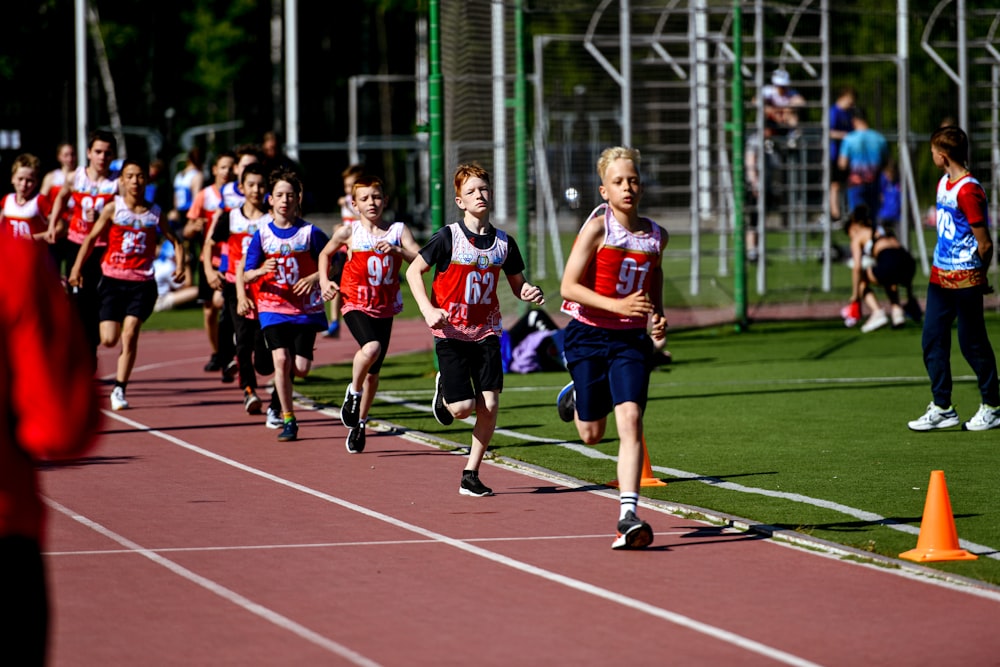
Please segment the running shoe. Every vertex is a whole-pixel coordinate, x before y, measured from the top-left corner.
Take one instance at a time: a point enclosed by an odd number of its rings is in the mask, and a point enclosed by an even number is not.
[[[340,418],[343,424],[349,428],[353,429],[358,426],[360,418],[360,406],[362,394],[354,394],[350,383],[345,392],[345,396],[340,413]]]
[[[279,442],[286,442],[293,441],[297,439],[298,430],[297,421],[294,419],[283,422],[283,429],[277,438]]]
[[[247,414],[256,415],[262,413],[262,402],[255,392],[248,387],[245,391],[244,407]]]
[[[239,371],[237,360],[231,360],[225,367],[222,372],[222,383],[233,383]]]
[[[494,491],[482,483],[479,478],[478,471],[470,470],[464,470],[459,490],[460,495],[479,497],[492,496]]]
[[[961,426],[963,431],[981,431],[988,430],[1000,427],[1000,407],[994,407],[982,403],[975,415]]]
[[[205,365],[203,370],[206,372],[218,372],[222,370],[222,367],[219,363],[216,355],[213,354]]]
[[[897,329],[903,327],[905,324],[906,316],[904,310],[898,306],[893,306],[891,310],[891,324],[893,329]]]
[[[561,420],[565,422],[573,422],[575,413],[575,391],[574,384],[571,380],[559,393],[557,399],[557,411]]]
[[[924,415],[917,419],[908,422],[908,426],[911,430],[918,431],[927,431],[957,426],[960,422],[959,417],[954,407],[942,408],[931,402],[928,406]],[[966,423],[971,423],[974,419]]]
[[[617,536],[612,545],[612,549],[638,549],[648,547],[653,541],[653,532],[650,526],[635,515],[632,511],[628,511],[623,519],[619,520],[617,527]]]
[[[453,423],[454,417],[444,404],[443,389],[443,381],[441,373],[438,371],[435,381],[435,389],[432,406],[432,410],[435,418],[440,425],[447,426]]]
[[[871,314],[866,322],[862,325],[861,330],[862,333],[868,333],[876,330],[890,323],[889,317],[883,309],[878,309]]]
[[[916,323],[920,323],[922,318],[923,313],[919,303],[915,298],[910,298],[904,306],[904,309],[907,315]]]
[[[283,420],[280,414],[270,407],[268,407],[266,414],[266,419],[265,424],[268,429],[279,429],[283,428],[284,424]]]
[[[115,386],[110,395],[110,399],[112,410],[117,411],[130,408],[129,404],[125,396],[125,389],[119,386]]]
[[[360,423],[358,426],[350,429],[346,442],[346,449],[351,454],[363,452],[366,444],[365,425]]]

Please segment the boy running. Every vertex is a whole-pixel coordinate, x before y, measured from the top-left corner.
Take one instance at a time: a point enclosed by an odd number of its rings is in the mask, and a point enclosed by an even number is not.
[[[523,275],[524,261],[513,238],[493,226],[489,219],[491,192],[488,172],[477,165],[460,165],[454,176],[455,202],[464,213],[462,221],[453,223],[436,232],[410,264],[405,276],[423,316],[435,339],[439,371],[436,378],[433,413],[438,422],[445,426],[476,412],[470,451],[459,489],[459,494],[479,497],[493,495],[493,491],[479,480],[478,471],[495,429],[503,378],[500,349],[502,327],[497,288],[502,269],[516,298],[539,305],[545,304],[542,289],[528,283]],[[435,269],[430,298],[422,277],[431,267]]]
[[[298,217],[302,185],[297,175],[289,170],[281,170],[272,175],[270,197],[273,220],[259,228],[251,239],[245,255],[238,290],[246,284],[252,285],[256,295],[256,305],[248,299],[241,299],[241,310],[256,307],[267,347],[272,352],[275,392],[279,397],[282,414],[282,430],[278,437],[281,442],[297,440],[298,426],[294,414],[292,384],[293,376],[305,377],[311,369],[316,334],[327,326],[324,304],[319,288],[318,256],[329,240],[326,234],[317,227]]]
[[[100,343],[108,348],[122,342],[117,364],[116,379],[110,398],[112,409],[117,411],[130,407],[125,395],[128,381],[136,359],[140,329],[156,307],[157,291],[153,264],[158,249],[157,230],[177,248],[181,247],[165,215],[158,206],[145,199],[146,169],[137,162],[128,158],[122,165],[118,188],[123,193],[104,206],[99,217],[82,243],[68,280],[72,287],[85,287],[84,267],[99,238],[108,244],[101,265],[103,276],[98,287],[100,301],[99,320]],[[176,255],[177,266],[173,278],[180,281],[185,273],[185,255],[181,252]]]
[[[349,453],[361,453],[365,446],[365,428],[371,406],[379,384],[379,373],[388,350],[394,318],[403,308],[399,277],[402,261],[411,262],[420,249],[409,229],[401,222],[388,223],[382,217],[385,205],[383,183],[378,177],[362,176],[352,186],[352,198],[361,218],[339,226],[319,257],[320,284],[324,300],[331,301],[338,293],[342,295],[342,317],[360,347],[353,360],[352,379],[346,390],[340,419],[350,430],[345,444]],[[339,286],[328,277],[333,258],[342,246],[348,247],[348,256]]]
[[[579,435],[585,444],[595,444],[603,438],[609,412],[615,412],[619,441],[617,469],[620,493],[620,512],[613,549],[644,548],[654,541],[651,527],[636,516],[643,463],[643,414],[646,404],[655,343],[666,338],[662,301],[662,250],[667,242],[667,232],[654,222],[638,215],[638,206],[643,191],[639,173],[640,153],[635,148],[615,147],[603,151],[596,166],[601,180],[600,193],[606,203],[597,207],[584,224],[572,248],[561,283],[564,312],[574,317],[565,329],[564,347],[567,364],[573,380],[560,394],[560,417],[574,419],[573,404],[575,400],[575,420]],[[651,333],[646,332],[651,321]]]
[[[16,157],[13,162],[11,182],[15,191],[6,195],[0,201],[0,231],[15,238],[45,242],[47,234],[49,206],[47,200],[39,195],[39,177],[41,165],[40,160],[34,155],[26,153]]]

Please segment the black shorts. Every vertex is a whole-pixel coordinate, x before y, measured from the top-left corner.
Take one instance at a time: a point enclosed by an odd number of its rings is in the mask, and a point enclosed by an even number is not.
[[[380,371],[388,350],[393,324],[393,317],[376,318],[357,310],[353,310],[343,314],[343,320],[359,345],[362,346],[373,341],[380,343],[380,354],[378,358],[367,371],[369,375],[377,375]]]
[[[315,346],[316,330],[308,325],[289,323],[267,326],[262,331],[266,345],[268,350],[287,349],[293,352],[295,356],[302,357],[312,361]]]
[[[117,279],[103,276],[98,287],[100,302],[99,321],[113,321],[122,323],[127,316],[133,316],[145,322],[154,311],[158,295],[157,286],[155,280],[146,280],[138,281]]]
[[[435,345],[439,368],[442,377],[445,400],[450,403],[472,399],[484,391],[503,391],[503,376],[499,337],[491,335],[481,341],[473,342],[438,338]]]
[[[885,286],[898,285],[906,287],[911,285],[916,271],[916,264],[914,258],[904,248],[892,247],[879,252],[875,264],[872,268],[872,273],[880,285]]]

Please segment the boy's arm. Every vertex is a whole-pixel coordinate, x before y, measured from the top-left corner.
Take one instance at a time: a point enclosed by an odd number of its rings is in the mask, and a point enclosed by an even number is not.
[[[172,243],[175,251],[175,270],[173,277],[175,281],[180,281],[185,277],[187,254],[173,230],[167,218],[161,210],[158,226],[160,232],[166,239]]]
[[[429,270],[430,266],[419,252],[407,268],[406,276],[411,292],[428,327],[434,329],[443,327],[448,318],[448,313],[443,309],[434,307],[429,299],[422,275]]]
[[[50,243],[54,243],[57,237],[62,231],[62,222],[61,217],[64,210],[71,191],[70,187],[61,188],[52,202],[52,206],[49,215],[47,237]]]
[[[420,246],[416,241],[409,227],[405,226],[401,235],[400,242],[401,253],[405,261],[412,263],[420,250]]]
[[[245,268],[245,256],[239,263],[236,269],[236,279],[235,286],[237,298],[237,314],[245,317],[249,313],[255,309],[255,302],[247,295],[244,272]]]
[[[319,281],[324,301],[331,301],[339,291],[339,285],[330,278],[331,259],[341,246],[349,242],[352,234],[351,227],[341,225],[336,228],[330,239],[325,245],[318,257],[318,265]]]
[[[507,279],[515,296],[523,301],[540,305],[544,305],[544,296],[541,288],[528,282],[523,273],[508,274]]]

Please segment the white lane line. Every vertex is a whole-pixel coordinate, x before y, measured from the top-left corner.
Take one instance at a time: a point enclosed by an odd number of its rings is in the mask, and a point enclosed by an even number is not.
[[[391,540],[315,543],[295,543],[283,544],[208,546],[202,547],[176,547],[152,548],[147,551],[157,553],[216,552],[268,550],[320,549],[352,547],[421,545],[438,543],[434,540],[426,539],[414,539],[412,540]],[[607,533],[596,534],[531,536],[517,537],[467,538],[463,540],[470,543],[527,542],[599,539],[604,540],[608,539]],[[129,549],[97,549],[68,551],[43,552],[44,557],[107,555],[134,553]],[[692,531],[657,531],[656,536],[683,536]],[[722,533],[738,535],[743,531],[726,529]]]
[[[108,417],[197,454],[294,490],[451,547],[510,568],[672,623],[782,664],[798,667],[818,667],[816,663],[743,636],[622,594],[499,554],[459,539],[455,539],[338,497],[333,496],[226,457],[110,411],[103,411]],[[81,516],[78,520],[125,546],[198,583],[228,599],[240,599],[240,606],[251,605],[254,612],[263,617],[273,617],[277,625],[291,624],[289,628],[312,641],[324,639],[311,631],[237,594],[111,532]],[[365,658],[334,642],[325,639],[330,650],[342,650],[361,659]],[[55,508],[77,519],[69,510],[56,503]]]
[[[57,511],[121,545],[131,552],[138,554],[239,607],[320,647],[343,658],[353,664],[365,667],[381,667],[378,663],[360,654],[301,625],[290,619],[176,563],[114,532],[102,525],[75,512],[50,498],[43,498],[47,505]]]
[[[841,513],[854,518],[915,536],[919,535],[920,527],[894,521],[878,514],[832,501],[800,494],[752,487],[702,475],[697,473],[663,466],[651,465],[652,471],[682,479],[690,479],[714,487],[742,493],[760,495],[795,502]],[[497,427],[495,434],[525,441],[558,446],[595,460],[617,461],[617,456],[604,453],[592,447],[569,441],[533,436]],[[379,393],[376,399],[416,411],[431,412],[429,404],[412,402],[392,393]],[[1000,549],[959,538],[959,544],[963,549],[983,557],[1000,560]],[[835,378],[822,378],[812,380],[788,381],[793,384],[822,383],[836,382],[842,380]],[[898,380],[902,378],[845,378],[844,381],[858,382],[881,380]],[[474,425],[474,417],[469,417],[463,422]],[[776,381],[768,384],[781,383]]]

